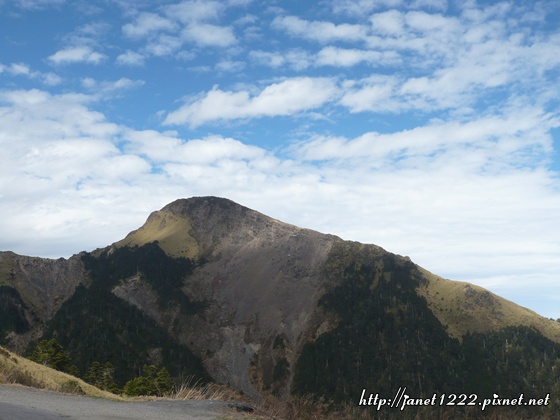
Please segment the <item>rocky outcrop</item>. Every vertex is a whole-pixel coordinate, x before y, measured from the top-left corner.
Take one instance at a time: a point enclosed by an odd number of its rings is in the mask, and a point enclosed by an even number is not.
[[[52,318],[63,302],[71,296],[78,285],[84,283],[87,277],[79,255],[75,255],[68,259],[51,259],[23,256],[10,252],[0,252],[0,266],[2,267],[3,277],[0,281],[13,287],[18,291],[23,300],[33,311],[40,321],[45,322]]]
[[[150,216],[145,225],[136,232],[141,233],[153,228],[155,220],[163,231],[169,227],[161,221],[173,220],[177,229],[185,232],[184,227],[189,225],[188,235],[184,235],[183,242],[175,241],[176,249],[185,249],[187,243],[193,248],[191,241],[195,238],[199,256],[206,260],[186,281],[182,291],[192,300],[206,302],[205,311],[186,317],[168,307],[165,312],[154,307],[155,301],[147,285],[132,279],[124,281],[113,291],[116,295],[139,308],[166,329],[175,324],[174,333],[179,340],[203,359],[206,369],[215,380],[229,384],[255,398],[265,391],[271,389],[274,368],[279,362],[285,364],[289,375],[304,341],[315,332],[324,319],[316,316],[318,300],[326,288],[323,268],[332,244],[340,238],[280,222],[228,200],[211,197],[202,197],[173,202]],[[281,354],[273,348],[280,338],[285,349]],[[137,241],[140,236],[131,234],[129,240]],[[177,255],[168,245],[166,252]],[[289,390],[285,387],[276,393],[284,393]],[[177,220],[183,220],[183,225],[177,224]],[[156,233],[163,240],[167,239]]]
[[[53,317],[64,302],[72,296],[76,287],[80,284],[87,282],[87,276],[79,254],[67,259],[51,259],[23,256],[10,252],[0,252],[0,283],[14,289],[18,294],[24,304],[22,309],[30,326],[30,330],[24,334],[10,334],[7,338],[7,345],[16,350],[20,351],[24,349],[29,341],[40,336],[44,325]]]

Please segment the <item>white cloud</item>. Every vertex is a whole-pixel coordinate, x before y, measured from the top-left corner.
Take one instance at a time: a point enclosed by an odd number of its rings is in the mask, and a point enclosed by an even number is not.
[[[145,48],[145,51],[150,54],[157,56],[165,56],[169,55],[174,54],[181,48],[183,44],[183,40],[177,36],[164,34],[160,34],[155,38],[149,41]]]
[[[250,5],[253,1],[254,0],[228,0],[228,5],[233,7],[246,6]]]
[[[251,51],[249,54],[250,57],[261,65],[265,65],[273,68],[277,68],[282,66],[286,64],[287,60],[283,54],[278,52],[258,51]]]
[[[271,26],[276,29],[286,31],[292,36],[299,37],[316,41],[323,43],[327,43],[335,41],[359,41],[365,39],[367,32],[367,27],[363,25],[353,24],[335,24],[325,21],[308,21],[295,16],[282,16],[274,19]]]
[[[227,197],[284,221],[368,243],[376,243],[393,252],[404,253],[436,273],[489,285],[496,291],[507,282],[521,289],[524,281],[553,282],[560,273],[555,262],[560,251],[559,232],[560,184],[544,163],[551,150],[550,129],[560,125],[557,117],[537,108],[511,107],[505,114],[485,115],[466,121],[435,122],[409,130],[386,133],[365,133],[354,138],[315,136],[301,140],[283,159],[260,147],[247,145],[231,137],[209,136],[199,139],[183,139],[175,132],[139,131],[112,123],[89,107],[91,98],[83,95],[53,95],[37,90],[3,92],[0,98],[0,194],[0,229],[3,233],[2,249],[56,257],[111,244],[142,224],[148,214],[176,198],[210,194]],[[288,79],[251,95],[247,92],[238,99],[243,112],[250,115],[266,109],[279,113],[291,111],[287,91],[318,82]],[[531,273],[541,273],[546,265],[548,272],[536,280]]]
[[[24,64],[20,64],[14,63],[9,67],[9,70],[12,74],[17,75],[28,75],[30,74],[30,70],[28,66]]]
[[[400,167],[413,166],[426,159],[439,164],[452,161],[447,154],[469,150],[471,156],[485,159],[471,161],[469,165],[475,165],[469,169],[474,171],[489,170],[501,171],[510,166],[521,167],[534,164],[535,156],[543,156],[552,150],[550,137],[547,133],[551,128],[560,125],[560,120],[538,110],[512,110],[510,115],[500,117],[496,116],[481,118],[465,123],[438,123],[392,134],[367,133],[350,140],[338,137],[319,137],[294,148],[294,152],[303,160],[333,160],[344,162],[350,159],[367,159],[377,167],[392,166],[396,157]],[[525,156],[529,161],[521,160]],[[468,168],[464,161],[464,167]]]
[[[333,11],[336,13],[341,13],[353,16],[361,17],[366,16],[377,10],[390,9],[423,9],[445,11],[448,6],[448,0],[415,0],[411,1],[395,0],[333,0]]]
[[[82,78],[82,86],[91,91],[93,96],[112,94],[116,92],[137,88],[144,85],[145,82],[141,80],[133,80],[126,78],[121,78],[115,81],[103,81],[99,82],[94,79],[90,78]]]
[[[106,22],[98,21],[100,22],[92,22],[79,26],[71,32],[63,36],[62,39],[66,46],[83,47],[98,48],[103,45],[104,45],[103,40],[109,33],[111,29],[111,25]]]
[[[415,11],[409,12],[404,16],[407,26],[413,31],[424,33],[434,34],[434,30],[439,32],[459,29],[458,28],[458,23],[456,19],[442,16],[438,14]]]
[[[368,14],[374,10],[382,8],[391,7],[395,8],[401,6],[404,2],[401,0],[333,0],[333,11],[336,13],[342,13],[355,16],[362,16]]]
[[[203,139],[198,139],[187,141],[183,141],[179,138],[147,130],[149,131],[129,131],[126,136],[129,143],[125,149],[129,152],[144,156],[154,162],[168,164],[172,163],[202,165],[214,165],[225,160],[245,161],[258,159],[266,156],[265,150],[257,147],[246,145],[234,139],[217,136],[210,136]]]
[[[198,23],[196,24],[192,24],[183,29],[182,34],[181,34],[184,39],[192,41],[201,46],[223,47],[227,47],[235,44],[236,38],[233,32],[232,28],[203,23]]]
[[[55,74],[50,72],[48,73],[41,74],[41,77],[43,81],[46,85],[53,86],[58,85],[62,83],[62,78]]]
[[[3,152],[0,158],[0,212],[3,220],[0,224],[3,234],[2,249],[21,250],[31,244],[36,244],[25,253],[54,256],[52,244],[57,240],[56,253],[70,254],[82,249],[90,249],[110,243],[143,220],[150,211],[178,197],[205,193],[204,189],[212,185],[235,186],[236,182],[262,179],[268,176],[263,171],[277,166],[277,160],[260,148],[246,145],[234,139],[215,136],[187,141],[177,138],[175,133],[160,133],[153,131],[138,131],[106,122],[103,115],[87,108],[86,103],[90,98],[79,95],[53,95],[37,90],[4,92],[0,98],[0,142]],[[145,203],[138,203],[124,215],[123,210],[140,196],[146,197]],[[6,240],[8,236],[17,240]]]
[[[332,79],[322,78],[292,78],[267,86],[258,95],[251,97],[248,91],[233,92],[220,90],[216,87],[200,98],[183,106],[179,109],[169,114],[165,120],[165,124],[189,124],[192,128],[211,121],[245,118],[255,118],[267,116],[282,116],[294,114],[319,107],[331,100],[338,90]]]
[[[392,76],[373,76],[345,84],[346,89],[340,102],[352,112],[405,112],[411,110],[419,110],[426,113],[438,110],[452,110],[457,113],[469,112],[479,104],[490,99],[492,95],[501,94],[499,89],[507,89],[508,95],[514,97],[518,88],[526,92],[529,86],[540,95],[532,95],[533,98],[550,96],[544,92],[557,92],[558,88],[543,70],[555,68],[560,64],[559,55],[553,53],[560,38],[552,35],[545,40],[528,36],[517,29],[513,32],[505,27],[505,23],[488,18],[492,13],[483,13],[475,18],[481,23],[468,25],[456,18],[413,11],[408,13],[394,12],[398,24],[388,23],[383,14],[375,14],[371,19],[374,28],[377,18],[389,27],[377,28],[385,35],[368,37],[368,45],[376,50],[368,50],[371,57],[378,51],[392,54],[414,64],[412,73],[405,77],[397,72]],[[328,48],[319,53],[334,63],[351,65],[362,57],[353,50],[332,50]],[[529,104],[534,100],[528,98]]]
[[[160,13],[147,12],[139,13],[133,21],[122,26],[123,33],[129,38],[137,40],[146,40],[146,44],[141,53],[128,52],[117,57],[117,63],[137,65],[143,64],[148,55],[162,56],[175,55],[186,44],[194,44],[200,47],[229,47],[237,43],[237,39],[231,26],[215,24],[228,5],[221,2],[211,1],[187,0],[175,4],[171,4],[160,8]],[[236,6],[235,3],[228,6]]]
[[[411,8],[417,9],[421,9],[425,8],[426,9],[439,10],[443,11],[447,10],[448,4],[448,0],[414,0],[410,5]]]
[[[226,59],[224,59],[216,64],[216,69],[223,72],[238,72],[243,70],[246,66],[245,62],[241,61],[237,61]]]
[[[383,113],[400,112],[406,109],[412,105],[403,101],[399,101],[394,93],[396,86],[399,82],[397,78],[393,76],[376,75],[368,78],[360,82],[359,87],[354,83],[347,82],[347,87],[340,101],[341,104],[349,108],[352,113],[368,111]]]
[[[256,51],[252,51],[249,53],[249,57],[260,65],[264,65],[269,67],[276,68],[286,65],[297,71],[306,70],[312,63],[313,57],[305,51],[300,49],[293,49],[284,53],[278,52]]]
[[[370,19],[372,26],[374,31],[377,32],[388,35],[401,35],[404,31],[404,18],[402,12],[395,10],[391,10],[380,13],[375,13]]]
[[[56,7],[62,5],[67,0],[15,0],[16,5],[24,9],[33,10],[38,10],[47,8],[52,7]]]
[[[32,70],[27,64],[21,63],[13,63],[9,65],[4,65],[0,63],[0,74],[5,73],[14,76],[23,76],[32,79],[36,79],[40,80],[43,84],[47,85],[52,86],[60,84],[62,80],[59,76],[55,74],[50,72],[46,73],[41,72]]]
[[[120,54],[116,59],[116,63],[120,65],[143,66],[146,58],[143,54],[129,50],[124,53]]]
[[[71,47],[58,51],[54,54],[48,57],[49,61],[58,64],[76,63],[81,62],[93,64],[98,64],[106,58],[106,56],[100,53],[93,51],[90,47],[83,46],[79,47]]]
[[[370,63],[378,67],[398,64],[401,60],[400,56],[394,52],[352,49],[346,49],[330,46],[324,48],[318,52],[316,60],[316,65],[327,65],[345,67],[350,67],[359,64],[363,62]]]
[[[82,187],[91,186],[104,189],[103,196],[106,200],[111,189],[118,190],[121,185],[136,182],[137,177],[148,172],[151,166],[135,155],[123,156],[116,146],[121,130],[117,125],[107,122],[102,114],[89,110],[86,105],[90,98],[80,95],[62,95],[54,96],[38,90],[4,92],[0,97],[0,142],[3,152],[0,158],[0,187],[3,197],[0,207],[0,212],[9,217],[10,223],[2,227],[3,231],[21,235],[21,241],[31,243],[39,238],[47,243],[56,241],[57,231],[65,230],[64,236],[84,230],[83,234],[96,236],[94,224],[105,222],[93,222],[95,210],[81,207],[79,203],[84,198]],[[48,253],[48,245],[41,250],[36,249],[31,252],[42,254]],[[82,247],[77,240],[71,241],[76,246]],[[90,204],[96,201],[96,197],[90,197]],[[6,208],[6,200],[13,203]]]
[[[161,31],[174,31],[176,28],[176,24],[169,19],[161,17],[160,15],[153,13],[140,13],[135,19],[133,23],[128,23],[122,26],[122,31],[128,38],[139,39]]]
[[[219,20],[218,19],[226,6],[223,2],[213,1],[191,0],[187,0],[179,3],[167,6],[164,9],[166,14],[169,18],[176,19],[184,23],[193,23]]]

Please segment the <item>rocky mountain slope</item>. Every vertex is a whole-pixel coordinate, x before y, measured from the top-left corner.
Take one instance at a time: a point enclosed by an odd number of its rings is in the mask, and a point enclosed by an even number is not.
[[[0,317],[3,321],[0,325],[0,335],[10,343],[13,349],[23,351],[29,341],[42,335],[44,326],[56,313],[64,302],[72,296],[77,286],[86,282],[88,278],[83,266],[80,255],[76,255],[68,259],[61,258],[56,260],[18,255],[12,252],[0,252]]]
[[[414,264],[410,259],[392,254],[377,246],[356,243],[277,221],[226,199],[210,197],[178,200],[151,214],[143,226],[109,247],[55,261],[0,253],[0,314],[5,320],[1,338],[7,346],[20,351],[39,336],[58,338],[84,371],[92,361],[112,361],[123,381],[147,362],[168,366],[175,376],[195,375],[230,385],[257,399],[268,394],[284,400],[293,394],[328,395],[341,401],[356,397],[367,384],[389,392],[408,385],[419,394],[438,391],[456,392],[478,387],[482,377],[490,393],[493,385],[512,392],[530,382],[533,389],[551,387],[559,380],[553,374],[534,385],[540,369],[551,369],[560,354],[560,325],[474,285],[443,279]],[[538,373],[528,367],[539,364]],[[492,370],[492,380],[485,379]]]

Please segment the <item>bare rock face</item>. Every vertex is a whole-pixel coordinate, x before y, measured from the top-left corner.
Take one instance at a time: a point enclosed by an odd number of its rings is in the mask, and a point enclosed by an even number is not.
[[[314,335],[322,320],[316,316],[318,300],[324,292],[323,268],[331,246],[339,238],[283,223],[225,199],[209,197],[176,201],[151,215],[147,222],[184,219],[183,225],[191,227],[184,241],[196,240],[199,257],[204,257],[207,262],[197,269],[186,281],[183,290],[191,300],[207,302],[205,312],[189,317],[179,316],[171,322],[168,316],[154,315],[154,308],[146,303],[150,300],[147,293],[139,294],[140,287],[134,282],[121,285],[114,293],[140,308],[163,326],[165,317],[168,328],[170,322],[175,325],[174,334],[204,360],[205,367],[215,380],[229,384],[255,398],[271,387],[273,368],[281,358],[289,375],[302,345],[309,335]],[[281,353],[274,349],[275,344],[282,347]],[[287,387],[276,393],[287,392]],[[176,246],[180,248],[184,245],[176,242]]]
[[[78,285],[87,281],[87,277],[79,255],[74,256],[68,259],[61,258],[56,260],[36,257],[30,257],[18,255],[12,252],[0,252],[0,283],[16,290],[24,304],[24,310],[27,320],[31,327],[31,331],[22,335],[11,334],[8,345],[17,350],[22,350],[31,340],[39,335],[44,325],[51,319],[66,300],[71,297]]]
[[[239,209],[234,213],[243,212],[243,217],[235,213],[230,220],[216,222],[227,229],[217,233],[209,225],[199,234],[202,249],[211,251],[208,258],[210,262],[195,272],[184,289],[188,294],[213,303],[204,314],[205,322],[202,330],[212,332],[214,344],[218,348],[205,361],[210,374],[221,380],[229,380],[236,387],[253,396],[271,386],[273,366],[277,363],[273,347],[275,340],[281,339],[290,356],[286,359],[290,367],[295,363],[299,348],[308,335],[308,331],[318,327],[312,323],[318,300],[324,291],[322,269],[335,237],[288,225],[263,216],[256,212]],[[210,344],[208,339],[192,331],[189,340],[198,343],[201,351]],[[199,224],[194,214],[193,226]],[[255,378],[250,378],[251,370]]]

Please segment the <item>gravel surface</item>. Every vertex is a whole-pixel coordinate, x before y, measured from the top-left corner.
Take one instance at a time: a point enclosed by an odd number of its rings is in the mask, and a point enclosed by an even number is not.
[[[238,417],[241,413],[226,402],[205,400],[169,401],[122,402],[90,397],[70,395],[24,387],[1,385],[0,390],[0,420],[54,420],[63,419],[67,420],[78,419],[90,420],[107,419],[164,420],[189,419],[198,420],[248,418],[246,417]]]

